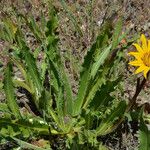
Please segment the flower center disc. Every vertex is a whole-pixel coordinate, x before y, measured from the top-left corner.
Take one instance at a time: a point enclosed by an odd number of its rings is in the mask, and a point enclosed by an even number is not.
[[[150,67],[150,53],[145,53],[142,58],[143,63],[148,67]]]

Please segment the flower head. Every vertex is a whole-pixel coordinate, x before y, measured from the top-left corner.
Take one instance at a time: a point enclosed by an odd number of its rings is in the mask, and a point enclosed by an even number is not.
[[[150,40],[147,40],[145,36],[145,35],[142,34],[140,38],[141,43],[140,44],[136,43],[133,44],[135,47],[137,51],[135,52],[129,52],[129,54],[135,57],[135,60],[128,63],[130,64],[130,65],[138,67],[136,71],[135,70],[135,74],[137,74],[141,72],[143,72],[145,78],[147,78],[147,75],[150,70]]]

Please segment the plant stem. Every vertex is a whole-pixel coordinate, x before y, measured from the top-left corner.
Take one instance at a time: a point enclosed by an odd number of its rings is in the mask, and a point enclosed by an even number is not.
[[[137,84],[135,93],[131,100],[130,101],[128,106],[126,110],[126,112],[128,112],[133,109],[134,105],[135,106],[137,98],[139,94],[143,88],[143,87],[145,84],[147,80],[144,78],[141,83],[140,85],[140,80],[138,77],[137,82]]]

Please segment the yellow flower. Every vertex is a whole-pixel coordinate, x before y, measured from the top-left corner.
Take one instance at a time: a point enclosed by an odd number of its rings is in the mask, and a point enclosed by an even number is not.
[[[135,74],[137,74],[141,72],[143,72],[145,78],[147,78],[147,75],[150,70],[150,40],[147,40],[145,36],[145,35],[142,34],[140,38],[141,44],[135,43],[133,44],[137,50],[136,52],[129,52],[130,55],[134,56],[136,60],[129,62],[130,65],[138,67],[136,71],[135,70]]]

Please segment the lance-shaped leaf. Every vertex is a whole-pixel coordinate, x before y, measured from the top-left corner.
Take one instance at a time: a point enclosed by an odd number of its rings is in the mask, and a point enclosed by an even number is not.
[[[63,113],[64,105],[64,97],[63,92],[65,92],[61,89],[60,88],[56,102],[57,109],[57,113],[60,121],[63,123],[64,119],[64,111]]]
[[[110,52],[111,49],[111,45],[109,46],[103,50],[101,54],[99,56],[96,62],[93,64],[91,72],[91,77],[94,78],[99,69],[100,66],[103,65],[103,64],[108,56]]]
[[[31,30],[34,34],[35,38],[36,37],[40,42],[43,37],[43,35],[40,29],[40,28],[36,22],[33,16],[32,16],[28,19],[27,23]]]
[[[84,57],[84,62],[82,66],[83,67],[81,72],[80,75],[80,81],[79,86],[80,84],[79,88],[77,98],[75,101],[75,105],[73,115],[77,115],[81,110],[81,108],[83,104],[87,89],[89,84],[90,78],[91,65],[93,61],[93,55],[97,47],[97,42],[96,42],[92,45],[91,49],[88,52],[85,58]],[[99,39],[98,37],[97,41]]]
[[[20,144],[20,147],[24,149],[37,150],[51,150],[51,148],[46,148],[48,149],[42,148],[37,146],[26,142],[16,138],[12,137],[12,139],[16,141],[18,144],[19,146]]]
[[[126,109],[126,103],[125,101],[121,101],[116,108],[112,110],[110,114],[103,120],[102,121],[100,124],[100,125],[97,129],[97,135],[105,135],[111,132],[111,130],[112,130],[116,120],[123,116]]]
[[[25,65],[18,60],[13,58],[12,56],[11,58],[12,62],[18,67],[22,74],[24,78],[26,83],[28,83],[28,79],[27,74],[25,69]]]
[[[106,76],[109,70],[109,69],[110,68],[106,67],[102,70],[104,71],[97,75],[99,76],[96,81],[93,81],[93,85],[91,82],[91,87],[90,87],[87,95],[85,99],[85,101],[83,105],[84,110],[85,109],[93,99],[94,98],[96,93],[100,88],[106,81]]]
[[[144,122],[143,117],[140,122],[140,126],[139,141],[140,141],[139,150],[150,150],[150,129],[149,131],[148,127]]]
[[[62,75],[63,79],[64,89],[66,93],[65,98],[66,102],[65,100],[66,105],[65,109],[66,113],[71,115],[73,111],[73,98],[71,86],[67,75],[63,67],[62,69]]]
[[[21,87],[25,89],[31,93],[32,95],[33,92],[31,88],[23,81],[19,80],[13,80],[13,82],[15,85],[16,86]]]
[[[4,112],[11,113],[7,105],[8,104],[2,103],[0,103],[0,112],[3,112],[6,113]]]
[[[96,41],[92,46],[91,49],[90,49],[85,57],[84,62],[82,66],[83,68],[80,74],[80,81],[78,93],[77,98],[75,102],[74,113],[74,115],[77,115],[81,110],[81,108],[84,102],[85,102],[85,98],[87,94],[90,90],[88,90],[88,86],[92,84],[93,84],[93,80],[91,80],[91,71],[92,69],[94,73],[92,74],[96,74],[99,68],[99,66],[102,61],[101,60],[97,68],[96,66],[97,66],[96,64],[94,71],[92,67],[93,65],[94,60],[95,62],[94,58],[95,59],[94,55],[97,56],[100,52],[100,48],[101,48],[106,44],[107,30],[107,26],[105,30],[104,28],[103,34],[102,32],[98,37]]]
[[[49,129],[50,129],[52,134],[60,134],[57,131],[47,124],[47,122],[46,122],[42,119],[40,119],[36,117],[34,118],[25,119],[13,120],[10,118],[1,118],[0,123],[0,133],[5,127],[6,129],[10,126],[14,131],[19,130],[17,131],[22,130],[30,130],[28,131],[32,130],[34,132],[38,133],[42,135],[49,135]]]
[[[73,98],[72,91],[68,76],[65,70],[62,62],[60,64],[59,62],[61,59],[61,57],[59,53],[57,56],[60,59],[56,61],[58,62],[56,63],[58,64],[54,63],[54,61],[49,58],[50,67],[51,71],[52,80],[51,83],[52,83],[54,87],[57,91],[56,95],[58,96],[59,94],[58,90],[62,90],[62,88],[64,89],[65,93],[65,101],[64,101],[66,105],[62,105],[65,106],[64,110],[66,113],[71,115],[73,110]],[[56,100],[57,102],[57,99]]]
[[[42,86],[42,82],[40,78],[40,73],[39,75],[38,69],[36,65],[36,62],[33,56],[34,55],[30,53],[28,47],[26,47],[23,49],[25,58],[25,64],[26,62],[28,72],[27,73],[29,74],[30,78],[33,82],[33,84],[36,86],[34,86],[37,96],[40,96],[43,89]]]
[[[101,111],[101,107],[106,106],[110,106],[108,105],[113,103],[110,103],[114,100],[114,96],[113,98],[110,93],[116,90],[115,89],[115,88],[117,85],[121,80],[121,78],[119,78],[113,81],[111,81],[107,80],[106,83],[101,86],[100,90],[97,91],[91,103],[90,104],[90,108],[94,108],[92,109]]]
[[[9,108],[15,116],[17,119],[17,117],[21,117],[20,110],[19,112],[19,107],[17,103],[17,101],[15,97],[14,89],[11,75],[12,71],[12,67],[11,62],[9,62],[5,71],[4,85],[4,89],[6,97],[7,104]]]
[[[2,35],[1,35],[3,39],[9,41],[11,43],[13,43],[14,38],[17,30],[17,26],[16,25],[12,20],[7,17],[6,17],[4,18],[3,18],[2,22],[3,28],[0,32]]]
[[[120,42],[119,37],[121,33],[122,29],[122,23],[123,23],[121,18],[119,19],[118,20],[116,24],[115,28],[112,39],[112,49],[116,48],[116,47],[119,43]]]

